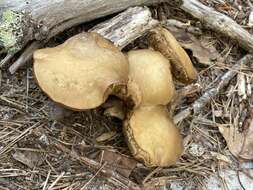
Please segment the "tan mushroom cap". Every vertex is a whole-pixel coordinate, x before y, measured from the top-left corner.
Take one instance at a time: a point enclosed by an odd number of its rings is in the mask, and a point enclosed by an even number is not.
[[[128,91],[130,95],[134,101],[137,108],[140,105],[165,105],[170,102],[175,93],[175,89],[170,69],[170,64],[168,60],[159,52],[148,49],[144,49],[142,50],[135,50],[128,52],[129,68],[129,74]]]
[[[59,46],[52,48],[46,48],[35,51],[34,56],[34,74],[38,84],[45,93],[54,101],[74,110],[82,110],[94,108],[100,106],[115,89],[119,90],[119,86],[126,85],[128,80],[128,61],[124,54],[110,42],[99,35],[95,33],[82,33],[72,37]]]
[[[144,161],[146,166],[159,166],[163,167],[168,166],[175,164],[178,159],[182,153],[183,149],[182,138],[178,130],[174,125],[169,117],[168,113],[165,106],[144,106],[135,110],[130,114],[130,118],[124,122],[124,133],[126,137],[129,147],[134,157],[139,160]]]
[[[180,45],[175,38],[168,30],[161,27],[159,27],[150,31],[149,38],[149,45],[157,51],[161,52],[164,56],[170,60],[172,68],[172,72],[174,77],[181,82],[185,83],[189,83],[197,79],[197,73],[189,57],[185,51]]]

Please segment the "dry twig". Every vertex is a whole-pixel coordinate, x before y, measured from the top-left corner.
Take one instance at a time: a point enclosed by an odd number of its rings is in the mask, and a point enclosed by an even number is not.
[[[183,0],[183,4],[181,5],[181,9],[198,19],[209,28],[231,38],[232,39],[238,42],[241,46],[247,50],[252,53],[253,51],[253,36],[239,25],[234,20],[227,16],[214,10],[214,9],[207,6],[206,6],[197,0]]]
[[[197,100],[190,106],[186,109],[181,111],[181,112],[174,116],[174,118],[173,118],[175,123],[178,123],[184,119],[192,114],[192,113],[195,114],[202,110],[206,104],[207,104],[217,95],[227,86],[230,81],[237,73],[238,72],[234,71],[241,68],[241,66],[248,64],[252,61],[253,57],[253,55],[249,54],[247,54],[242,58],[234,65],[232,66],[231,70],[228,71],[221,75],[222,76],[217,77],[213,83],[213,87],[209,89],[206,90],[201,97]]]

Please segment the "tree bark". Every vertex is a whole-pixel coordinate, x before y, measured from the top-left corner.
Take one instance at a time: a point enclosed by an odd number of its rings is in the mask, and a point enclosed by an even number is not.
[[[26,0],[28,1],[20,0],[0,0],[0,18],[2,18],[0,22],[0,45],[6,50],[13,52],[17,52],[27,44],[27,42],[34,39],[39,40],[47,39],[66,29],[78,24],[118,12],[132,6],[147,5],[167,1],[165,0],[119,0],[121,1],[113,0]]]
[[[244,29],[232,19],[229,17],[223,14],[218,12],[212,8],[206,6],[197,0],[183,0],[183,4],[181,5],[181,9],[190,14],[194,17],[201,21],[201,22],[209,28],[224,35],[229,37],[239,43],[239,45],[248,51],[252,53],[253,53],[253,35],[251,35],[248,31]]]

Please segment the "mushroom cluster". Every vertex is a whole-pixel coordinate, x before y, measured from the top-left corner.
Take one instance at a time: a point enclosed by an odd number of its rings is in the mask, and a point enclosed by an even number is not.
[[[192,64],[188,56],[168,30],[159,27],[150,31],[148,38],[150,49],[134,50],[130,51],[125,55],[116,47],[112,43],[96,33],[82,33],[72,37],[59,46],[52,48],[46,48],[38,50],[34,53],[34,74],[37,82],[41,89],[54,101],[72,110],[83,110],[92,109],[100,106],[106,101],[109,95],[117,96],[125,101],[130,102],[127,115],[123,123],[123,131],[128,145],[131,152],[136,159],[143,161],[146,166],[169,166],[175,163],[182,153],[183,149],[182,138],[178,130],[173,123],[166,106],[176,94],[173,81],[173,77],[184,83],[189,83],[197,78],[197,73]]]

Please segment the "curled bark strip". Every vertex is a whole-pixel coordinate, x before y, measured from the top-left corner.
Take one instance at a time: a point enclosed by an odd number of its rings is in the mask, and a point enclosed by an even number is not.
[[[182,89],[177,90],[177,93],[173,100],[169,103],[168,107],[169,113],[170,111],[170,116],[173,116],[174,114],[174,112],[177,106],[181,104],[184,98],[191,94],[193,94],[197,92],[200,92],[201,90],[201,86],[197,83],[193,83],[195,84],[191,84],[182,88]]]

